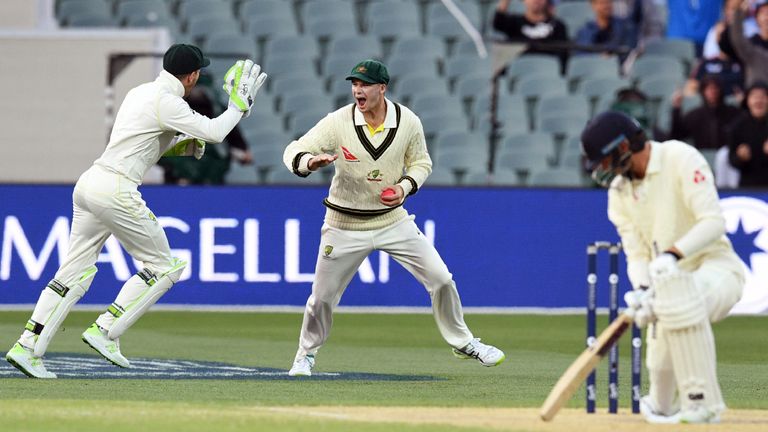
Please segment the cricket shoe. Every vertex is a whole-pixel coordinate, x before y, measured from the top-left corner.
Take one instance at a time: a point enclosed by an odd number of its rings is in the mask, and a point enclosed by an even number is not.
[[[453,352],[456,357],[463,359],[468,359],[473,358],[478,360],[483,366],[490,367],[500,365],[505,359],[505,353],[494,346],[481,343],[480,338],[476,338],[462,348],[453,348]]]
[[[679,415],[679,423],[688,424],[705,424],[720,423],[720,412],[711,410],[702,405],[696,405],[689,409],[682,410]]]
[[[305,355],[295,360],[292,367],[288,373],[289,376],[312,376],[312,369],[315,363],[315,359],[314,355]]]
[[[119,339],[112,340],[108,338],[106,330],[94,323],[82,334],[82,340],[106,359],[115,365],[124,368],[130,368],[131,366],[128,360],[121,354],[120,350]]]
[[[12,365],[26,375],[33,378],[51,379],[58,378],[55,374],[46,370],[41,357],[34,356],[32,349],[28,349],[17,342],[6,355],[6,360]]]
[[[680,411],[678,410],[674,413],[670,415],[666,415],[658,411],[650,399],[650,396],[643,396],[640,401],[640,411],[648,423],[655,424],[676,424],[680,423]]]

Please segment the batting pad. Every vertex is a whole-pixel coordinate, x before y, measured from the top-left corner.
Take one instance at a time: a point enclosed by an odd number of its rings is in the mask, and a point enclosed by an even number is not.
[[[670,276],[660,279],[654,280],[655,297],[653,308],[658,319],[666,329],[674,330],[686,328],[707,320],[707,309],[701,294],[694,283],[692,275],[684,270]]]
[[[708,320],[703,320],[697,325],[682,329],[670,330],[667,335],[672,363],[674,368],[683,412],[689,410],[698,405],[702,405],[711,411],[719,413],[724,410],[725,406],[717,378],[716,365],[716,355],[714,337]]]
[[[31,321],[42,324],[42,329],[34,345],[34,355],[40,357],[44,355],[48,346],[71,309],[87,292],[97,271],[96,266],[91,266],[77,279],[63,283],[55,279],[50,282],[42,292],[33,312]]]

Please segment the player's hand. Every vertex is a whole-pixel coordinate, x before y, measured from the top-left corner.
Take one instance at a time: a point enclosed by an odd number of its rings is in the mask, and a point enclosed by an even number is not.
[[[739,144],[736,149],[736,154],[739,159],[743,161],[747,161],[751,160],[752,157],[751,153],[751,149],[748,144]]]
[[[404,196],[404,191],[401,186],[397,184],[383,189],[380,195],[380,202],[385,205],[391,207],[396,206],[402,203]]]
[[[639,289],[635,289],[624,294],[624,299],[627,305],[627,312],[633,316],[635,325],[636,325],[640,328],[644,328],[650,323],[654,322],[656,318],[653,308],[653,302],[656,294],[652,288],[643,288]]]
[[[679,271],[677,264],[677,259],[672,253],[664,252],[652,261],[650,263],[648,269],[652,282],[668,278],[678,273]]]
[[[338,155],[320,154],[311,158],[308,162],[308,169],[311,171],[315,171],[320,168],[324,167],[334,162],[338,157]]]
[[[225,75],[223,88],[230,98],[228,103],[245,113],[249,112],[254,100],[256,94],[267,78],[267,74],[261,72],[261,67],[249,59],[238,61],[229,69]]]

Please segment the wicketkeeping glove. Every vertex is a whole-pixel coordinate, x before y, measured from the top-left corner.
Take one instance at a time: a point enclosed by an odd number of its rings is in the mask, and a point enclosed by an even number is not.
[[[201,140],[182,133],[173,138],[169,150],[164,153],[163,156],[193,156],[198,160],[200,160],[204,154],[205,150],[205,142]]]
[[[223,89],[229,96],[229,104],[237,108],[242,112],[248,112],[252,105],[257,92],[267,78],[267,74],[261,72],[261,67],[250,60],[239,60],[229,69],[225,75]]]

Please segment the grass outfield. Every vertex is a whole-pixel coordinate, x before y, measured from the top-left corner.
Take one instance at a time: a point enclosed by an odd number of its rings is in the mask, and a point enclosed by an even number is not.
[[[133,379],[65,379],[46,381],[18,378],[0,378],[0,430],[102,430],[107,424],[110,431],[133,430],[142,426],[164,431],[219,430],[244,430],[244,425],[258,423],[260,430],[372,430],[391,430],[393,425],[374,421],[374,413],[356,417],[353,413],[367,407],[406,407],[415,413],[452,406],[454,412],[492,416],[491,410],[538,408],[561,373],[583,348],[584,322],[583,315],[470,315],[465,319],[476,335],[506,351],[507,361],[496,368],[485,368],[473,361],[456,360],[442,340],[430,315],[336,314],[332,337],[318,354],[316,372],[361,372],[383,374],[434,376],[438,380],[424,381],[326,380],[300,379],[271,380]],[[231,363],[243,366],[288,369],[295,353],[301,317],[298,313],[150,312],[121,339],[123,353],[130,358],[183,359]],[[731,409],[768,410],[768,317],[731,317],[715,326],[720,375],[724,396]],[[94,312],[72,312],[48,351],[97,355],[80,340],[80,334],[97,316]],[[29,316],[29,312],[0,312],[0,351],[10,348]],[[394,411],[385,421],[401,421],[396,430],[445,431],[444,419],[414,423],[415,419]],[[629,405],[629,340],[622,340],[620,381],[623,412]],[[598,375],[599,409],[606,410],[606,366],[603,362]],[[517,430],[512,426],[458,423],[451,427],[463,430]],[[584,407],[583,389],[570,402],[571,409]]]

